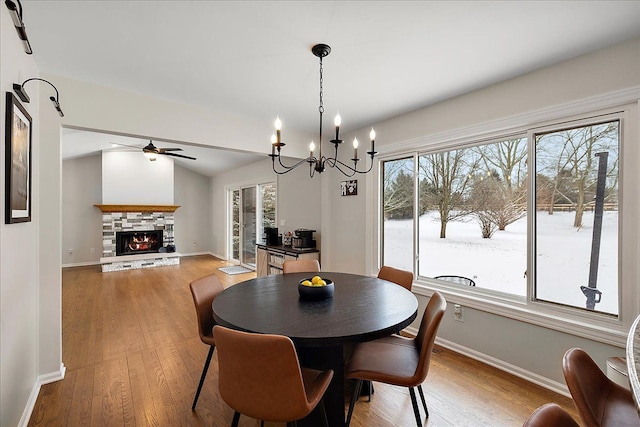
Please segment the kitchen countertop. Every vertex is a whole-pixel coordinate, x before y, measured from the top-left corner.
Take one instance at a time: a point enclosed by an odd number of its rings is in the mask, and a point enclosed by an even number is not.
[[[298,254],[303,253],[308,253],[319,252],[318,248],[294,248],[290,246],[278,245],[269,245],[257,243],[257,247],[268,250],[273,250]]]

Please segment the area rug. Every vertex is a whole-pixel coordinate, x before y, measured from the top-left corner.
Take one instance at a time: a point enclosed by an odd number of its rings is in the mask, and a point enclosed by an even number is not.
[[[223,272],[230,275],[231,275],[246,273],[254,271],[241,266],[230,266],[228,267],[219,267],[218,269]]]

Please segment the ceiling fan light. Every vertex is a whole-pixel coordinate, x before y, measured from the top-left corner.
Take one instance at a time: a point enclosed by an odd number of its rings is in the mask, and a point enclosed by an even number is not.
[[[145,157],[146,157],[151,161],[156,161],[157,158],[156,153],[152,152],[144,152]]]

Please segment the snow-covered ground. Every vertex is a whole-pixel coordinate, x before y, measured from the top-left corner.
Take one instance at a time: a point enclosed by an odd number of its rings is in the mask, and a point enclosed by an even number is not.
[[[505,231],[498,231],[489,239],[483,239],[478,223],[472,218],[451,222],[447,225],[447,239],[439,239],[440,225],[437,213],[432,211],[420,216],[419,274],[423,276],[456,275],[472,278],[477,287],[526,296],[526,217],[509,225]],[[556,212],[552,215],[537,211],[537,298],[578,307],[585,307],[586,299],[579,287],[588,285],[589,269],[593,228],[593,212],[584,212],[583,227],[577,230],[573,226],[574,212]],[[602,294],[602,302],[596,305],[596,310],[614,314],[618,314],[618,212],[604,212],[597,285]],[[384,234],[385,264],[412,271],[412,220],[386,220]]]

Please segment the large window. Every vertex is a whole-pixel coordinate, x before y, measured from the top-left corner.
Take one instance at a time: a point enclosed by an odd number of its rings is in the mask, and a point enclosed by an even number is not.
[[[383,249],[384,264],[390,266],[406,270],[413,271],[413,249],[414,185],[414,161],[412,157],[384,162],[382,166],[383,183],[382,187],[383,195],[383,216],[384,240]]]
[[[536,244],[535,261],[535,297],[540,300],[617,315],[618,309],[618,174],[619,121],[577,127],[535,135],[535,150],[536,190],[535,205],[536,215],[535,240]]]
[[[522,303],[543,304],[550,309],[576,309],[615,317],[619,315],[618,207],[620,120],[616,115],[607,120],[599,119],[547,127],[542,130],[522,129],[522,134],[476,142],[450,143],[449,148],[414,153],[383,161],[381,169],[382,244],[381,263],[414,271],[420,280],[453,292]]]
[[[522,296],[526,295],[526,285],[525,272],[527,268],[526,245],[526,167],[527,144],[525,137],[512,139],[456,150],[419,156],[419,192],[420,220],[418,224],[419,236],[419,254],[418,273],[422,276],[437,278],[464,286],[472,285],[481,288]]]

